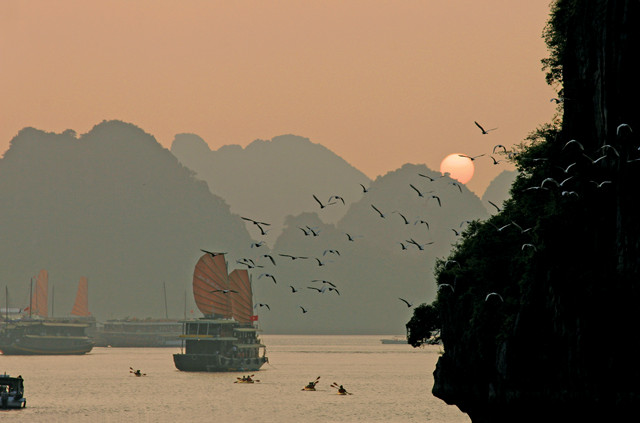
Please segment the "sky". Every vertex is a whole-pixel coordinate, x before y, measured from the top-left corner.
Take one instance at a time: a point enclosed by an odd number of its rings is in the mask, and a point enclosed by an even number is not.
[[[548,54],[541,34],[549,14],[549,0],[522,1],[502,0],[391,0],[316,1],[114,0],[99,2],[79,0],[3,0],[0,4],[0,155],[5,153],[12,138],[24,127],[34,127],[51,133],[72,129],[82,135],[103,120],[117,119],[137,125],[168,149],[177,133],[195,133],[204,139],[213,150],[230,143],[245,146],[253,141],[285,134],[301,135],[328,148],[373,179],[407,163],[424,164],[437,171],[443,158],[452,153],[486,155],[475,160],[476,172],[466,186],[480,196],[500,171],[514,169],[507,164],[494,165],[488,156],[497,143],[508,147],[520,143],[530,132],[553,118],[557,106],[550,101],[557,89],[546,84],[540,61]],[[483,135],[473,121],[495,130]]]

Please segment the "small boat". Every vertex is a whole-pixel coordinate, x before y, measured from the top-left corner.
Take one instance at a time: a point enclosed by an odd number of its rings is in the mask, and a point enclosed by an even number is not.
[[[5,373],[0,376],[0,409],[17,408],[26,408],[26,400],[23,395],[24,393],[23,379],[20,375],[17,377],[12,377]]]
[[[382,339],[380,340],[382,344],[407,344],[408,342],[406,337],[398,336],[393,337],[395,338],[387,339]]]

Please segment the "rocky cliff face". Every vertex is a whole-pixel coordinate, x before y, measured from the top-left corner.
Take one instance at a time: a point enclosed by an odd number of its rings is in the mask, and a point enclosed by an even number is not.
[[[636,361],[640,351],[634,338],[640,319],[635,309],[640,298],[638,279],[640,268],[638,206],[632,189],[640,175],[639,110],[636,99],[640,93],[636,53],[640,48],[640,30],[632,24],[640,19],[640,3],[631,1],[615,0],[560,1],[552,5],[551,41],[564,92],[562,127],[540,129],[537,140],[518,157],[521,174],[513,186],[513,196],[501,213],[476,229],[453,253],[449,263],[441,263],[437,270],[438,284],[451,283],[456,290],[441,289],[438,298],[445,354],[440,358],[435,374],[434,394],[468,413],[474,422],[529,422],[552,418],[558,421],[611,421],[635,408],[640,400],[639,371]]]

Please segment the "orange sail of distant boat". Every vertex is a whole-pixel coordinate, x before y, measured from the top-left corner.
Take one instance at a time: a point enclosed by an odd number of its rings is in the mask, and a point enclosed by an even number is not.
[[[39,272],[37,277],[35,290],[32,295],[31,313],[44,317],[48,317],[48,272],[44,269]]]
[[[71,314],[77,316],[91,316],[88,307],[88,279],[84,276],[80,278],[76,297]]]

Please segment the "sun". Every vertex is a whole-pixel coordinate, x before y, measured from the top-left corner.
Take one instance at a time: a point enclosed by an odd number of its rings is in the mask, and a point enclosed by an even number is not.
[[[451,154],[445,157],[441,163],[440,168],[440,172],[444,174],[448,173],[451,178],[455,179],[459,182],[464,184],[470,181],[474,173],[475,167],[471,159],[460,155],[460,153],[454,153],[456,154]]]

